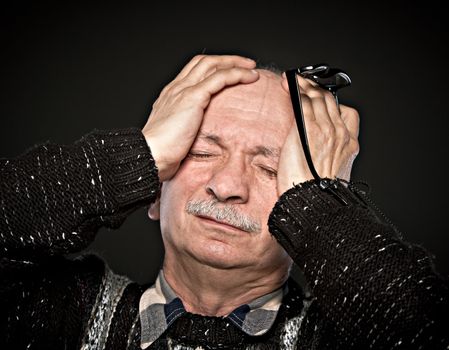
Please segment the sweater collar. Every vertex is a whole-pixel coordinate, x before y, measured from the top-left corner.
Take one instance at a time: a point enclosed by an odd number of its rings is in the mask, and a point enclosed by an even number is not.
[[[165,279],[163,271],[161,269],[154,285],[147,289],[140,298],[139,309],[141,325],[141,348],[146,349],[166,331],[171,324],[181,316],[187,313],[180,298],[174,292]],[[282,287],[266,295],[260,297],[247,304],[241,305],[224,318],[234,324],[238,329],[251,336],[256,336],[264,334],[271,328],[275,320],[284,295],[287,293],[287,284]]]

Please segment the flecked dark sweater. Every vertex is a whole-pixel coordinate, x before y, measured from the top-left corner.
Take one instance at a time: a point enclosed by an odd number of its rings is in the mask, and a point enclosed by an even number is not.
[[[112,132],[95,131],[71,146],[44,145],[35,147],[16,159],[0,161],[0,349],[138,349],[140,341],[139,300],[147,286],[141,286],[111,272],[102,260],[93,255],[69,259],[65,255],[83,250],[92,242],[98,229],[102,226],[117,228],[133,210],[150,203],[156,198],[159,186],[156,166],[141,132],[137,128]],[[268,222],[270,231],[302,270],[310,286],[311,297],[306,297],[293,281],[289,281],[289,293],[285,296],[275,324],[268,333],[260,337],[248,337],[232,327],[224,327],[222,318],[210,317],[188,314],[175,322],[151,348],[257,348],[340,349],[449,349],[448,325],[449,313],[447,284],[434,270],[431,259],[423,248],[404,242],[390,225],[386,224],[362,198],[340,183],[334,191],[349,204],[345,205],[336,196],[311,181],[294,187],[283,194],[273,209]]]

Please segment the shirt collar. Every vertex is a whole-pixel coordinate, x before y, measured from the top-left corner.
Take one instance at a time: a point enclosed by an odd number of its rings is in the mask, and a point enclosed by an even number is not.
[[[145,349],[161,336],[164,331],[178,318],[186,312],[181,300],[174,292],[165,279],[163,271],[161,269],[154,285],[147,289],[142,295],[140,299],[139,309],[141,325],[141,348]],[[229,320],[245,333],[251,336],[257,336],[266,333],[272,326],[275,320],[284,295],[288,292],[286,283],[283,288],[280,288],[270,293],[260,297],[247,304],[241,305],[224,318]]]

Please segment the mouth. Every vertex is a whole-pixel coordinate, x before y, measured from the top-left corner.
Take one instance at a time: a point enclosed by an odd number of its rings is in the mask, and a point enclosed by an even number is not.
[[[225,229],[234,231],[243,232],[247,232],[243,230],[242,229],[227,223],[221,221],[217,221],[216,219],[210,217],[199,215],[195,216],[197,217],[207,224]]]

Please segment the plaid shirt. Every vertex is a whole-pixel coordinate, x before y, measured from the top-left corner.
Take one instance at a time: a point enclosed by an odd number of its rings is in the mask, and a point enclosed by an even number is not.
[[[186,312],[182,302],[168,284],[164,277],[163,271],[161,270],[154,285],[146,290],[143,294],[140,300],[139,310],[142,330],[141,333],[141,348],[145,349],[161,336],[164,331],[178,318]],[[280,288],[269,294],[260,297],[247,304],[241,305],[225,317],[242,331],[249,335],[254,336],[261,335],[267,332],[271,327],[275,320],[284,295],[288,292],[285,284],[284,288]]]

